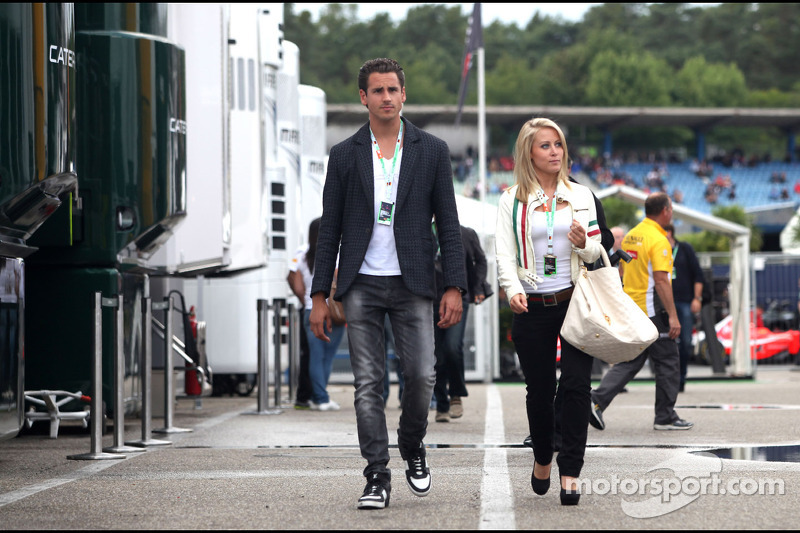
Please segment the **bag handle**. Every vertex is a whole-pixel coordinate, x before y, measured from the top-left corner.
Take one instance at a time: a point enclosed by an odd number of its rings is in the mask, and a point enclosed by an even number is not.
[[[605,311],[602,306],[602,299],[598,297],[593,284],[590,281],[588,275],[588,269],[583,265],[580,275],[587,279],[584,286],[588,285],[590,288],[594,296],[594,300],[600,308],[600,311],[609,325],[610,323],[610,317]],[[604,247],[601,246],[601,254],[604,264],[604,268],[613,268],[608,255]]]
[[[605,267],[612,268],[613,268],[611,264],[610,259],[605,249],[601,244],[601,256],[603,260]]]

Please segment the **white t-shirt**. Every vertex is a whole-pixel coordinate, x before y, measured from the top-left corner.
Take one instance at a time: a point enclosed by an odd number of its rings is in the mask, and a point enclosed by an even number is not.
[[[305,308],[310,310],[312,307],[312,302],[310,294],[313,277],[306,260],[306,255],[309,249],[309,245],[305,244],[297,249],[296,253],[289,266],[290,272],[300,272],[305,286],[304,303]]]
[[[304,305],[305,309],[310,310],[313,304],[310,293],[313,280],[313,276],[307,263],[306,258],[310,245],[306,244],[299,247],[296,252],[294,257],[289,265],[289,272],[299,272],[301,273],[305,289],[304,300]],[[338,257],[337,255],[336,267],[338,268]]]
[[[393,160],[385,158],[382,166],[374,149],[372,151],[374,178],[374,207],[373,230],[370,242],[363,262],[358,273],[379,276],[393,276],[401,274],[399,262],[397,255],[395,238],[393,229],[394,225],[394,219],[391,225],[384,225],[377,222],[381,203],[386,200],[386,177],[384,173],[384,166],[387,173],[391,172]],[[402,148],[396,150],[394,156],[397,160],[394,165],[395,172],[391,180],[391,202],[396,203],[398,184],[402,155]]]
[[[535,253],[535,272],[544,280],[537,283],[538,287],[535,291],[531,285],[522,280],[523,286],[528,293],[548,293],[557,292],[571,286],[571,260],[572,246],[567,236],[572,222],[571,209],[565,208],[555,211],[554,222],[553,243],[554,253],[556,257],[556,277],[544,277],[544,257],[547,253],[547,228],[546,213],[534,210],[532,226],[530,230]]]

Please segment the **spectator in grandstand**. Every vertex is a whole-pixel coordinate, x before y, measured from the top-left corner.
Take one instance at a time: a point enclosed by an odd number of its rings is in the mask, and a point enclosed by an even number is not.
[[[718,196],[717,189],[712,182],[712,184],[707,185],[704,195],[705,200],[711,205],[715,205],[718,200]]]
[[[697,256],[692,246],[686,242],[681,242],[675,239],[675,227],[671,223],[664,226],[667,238],[672,246],[673,263],[672,276],[672,287],[673,297],[681,328],[678,344],[680,359],[680,392],[684,392],[690,356],[692,352],[692,332],[695,322],[695,317],[700,313],[702,305],[703,275]]]

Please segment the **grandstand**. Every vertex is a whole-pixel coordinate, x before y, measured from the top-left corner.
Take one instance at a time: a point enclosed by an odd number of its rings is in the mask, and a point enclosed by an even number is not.
[[[648,176],[657,166],[664,190],[672,196],[675,202],[697,211],[708,214],[717,206],[739,205],[748,213],[754,216],[754,223],[766,234],[779,233],[795,213],[800,205],[800,163],[763,162],[753,166],[726,166],[714,162],[710,175],[703,177],[698,176],[691,160],[678,163],[624,163],[607,168],[574,174],[576,178],[597,190],[616,184],[625,184],[647,192],[657,190],[648,183]],[[509,171],[488,172],[486,202],[496,205],[504,187],[514,183],[513,173]],[[476,196],[477,173],[475,171],[463,181],[455,184],[456,193],[468,196]],[[706,195],[706,191],[717,183],[716,199],[712,202]],[[775,182],[776,176],[785,176],[785,182]],[[676,191],[680,191],[681,200],[675,198]]]
[[[800,185],[795,191],[795,184],[800,182],[800,165],[780,162],[761,163],[754,167],[727,167],[715,165],[709,176],[701,177],[692,169],[690,162],[659,165],[664,190],[673,196],[676,191],[680,191],[684,198],[679,202],[692,209],[709,214],[716,205],[740,205],[747,209],[790,203],[797,204],[800,199]],[[635,187],[645,191],[655,189],[648,185],[647,177],[654,167],[652,163],[629,163],[621,165],[613,170],[612,175],[627,175]],[[706,191],[717,183],[716,199],[712,201],[706,197]],[[588,175],[600,187],[610,185],[598,182],[598,172],[593,172]],[[785,176],[785,182],[773,182],[774,176]],[[785,189],[785,197],[780,196]],[[731,190],[735,194],[731,198]]]

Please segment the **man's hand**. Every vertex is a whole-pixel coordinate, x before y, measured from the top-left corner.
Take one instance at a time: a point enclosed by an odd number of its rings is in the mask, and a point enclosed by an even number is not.
[[[439,311],[440,320],[437,325],[439,328],[446,329],[460,322],[462,314],[462,299],[460,291],[455,287],[450,287],[445,292],[441,300]]]
[[[680,335],[681,327],[680,321],[678,319],[677,314],[672,314],[674,315],[669,315],[669,324],[670,328],[669,333],[669,337],[672,339],[676,339]]]
[[[328,332],[332,331],[332,321],[326,299],[323,292],[317,292],[312,297],[312,309],[309,317],[310,327],[316,338],[330,343],[330,339],[325,333],[326,326]]]

